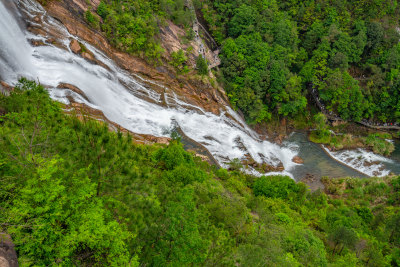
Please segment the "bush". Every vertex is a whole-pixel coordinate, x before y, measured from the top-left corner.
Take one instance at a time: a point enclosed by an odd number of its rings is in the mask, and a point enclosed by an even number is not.
[[[299,190],[298,186],[293,179],[287,176],[276,175],[278,176],[270,176],[266,177],[264,176],[256,180],[253,186],[254,195],[258,196],[262,195],[266,197],[273,198],[278,198],[287,199],[291,193],[297,193]]]
[[[362,218],[365,223],[369,224],[372,220],[374,216],[373,215],[371,211],[368,207],[360,207],[358,208],[357,209],[357,214]]]
[[[99,26],[99,21],[97,16],[95,15],[88,9],[85,13],[85,18],[89,25],[92,27],[97,29]]]
[[[180,183],[184,185],[186,185],[195,182],[195,181],[200,182],[204,181],[207,177],[207,174],[202,170],[197,168],[192,165],[184,164],[182,164],[177,167],[171,171],[167,172],[166,171],[165,178],[168,180],[174,183]]]
[[[374,153],[385,155],[388,155],[393,152],[395,148],[393,144],[392,143],[380,138],[378,134],[370,134],[366,139],[366,144],[371,147]]]
[[[179,51],[175,51],[171,53],[172,61],[170,61],[170,63],[176,70],[179,74],[186,73],[190,70],[186,64],[188,58],[187,57],[182,49],[177,50]]]
[[[109,11],[106,4],[105,5],[104,1],[101,1],[97,9],[97,15],[98,13],[100,17],[104,20],[108,16],[109,12]]]
[[[208,75],[208,65],[206,59],[204,59],[201,55],[197,57],[196,64],[196,68],[199,74],[202,75]]]

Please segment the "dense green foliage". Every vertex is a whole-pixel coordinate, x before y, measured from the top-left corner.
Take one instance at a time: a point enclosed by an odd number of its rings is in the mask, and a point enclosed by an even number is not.
[[[348,149],[363,148],[369,149],[375,153],[388,156],[395,150],[394,144],[387,139],[391,139],[394,137],[389,133],[378,133],[370,134],[363,136],[354,136],[351,134],[337,134],[333,131],[329,129],[326,116],[321,113],[319,113],[314,116],[314,121],[316,129],[312,131],[309,136],[310,141],[317,143],[324,144],[328,145],[328,147],[334,150]]]
[[[338,266],[399,266],[400,244],[400,178],[370,179],[326,179],[327,191],[332,197],[319,191],[310,194],[303,183],[296,183],[288,177],[256,177],[235,171],[216,168],[185,151],[179,141],[173,141],[167,146],[134,144],[129,135],[111,132],[105,124],[80,116],[62,114],[60,104],[51,101],[43,87],[23,79],[17,89],[8,97],[0,96],[0,184],[0,230],[10,233],[16,245],[21,266],[69,266],[73,265],[136,266],[257,266]]]
[[[97,28],[98,28],[99,24],[99,20],[98,17],[93,14],[90,10],[87,10],[85,13],[85,18],[87,22],[92,26],[90,27]]]
[[[198,56],[196,60],[196,68],[199,74],[202,75],[207,75],[209,71],[208,69],[208,65],[206,59],[205,60],[202,56]]]
[[[189,26],[192,20],[193,13],[184,6],[185,0],[179,0],[175,1],[169,0],[126,0],[122,1],[118,0],[107,0],[101,2],[97,9],[97,13],[102,19],[101,28],[113,45],[120,49],[129,53],[138,54],[148,59],[155,60],[160,59],[162,50],[158,38],[158,30],[164,19],[169,19],[178,25],[185,26]]]
[[[178,74],[187,73],[189,70],[187,63],[188,58],[187,57],[182,49],[179,50],[171,53],[171,56],[172,60],[170,63],[176,70]]]
[[[336,1],[318,0],[294,1],[256,0],[197,0],[196,6],[202,11],[203,16],[216,40],[222,45],[222,74],[226,90],[233,105],[243,111],[249,122],[257,122],[268,119],[273,115],[289,116],[304,112],[307,102],[306,97],[309,87],[316,88],[322,101],[328,109],[340,115],[343,119],[359,121],[363,118],[382,121],[400,122],[400,50],[398,26],[399,7],[396,0],[358,0]]]

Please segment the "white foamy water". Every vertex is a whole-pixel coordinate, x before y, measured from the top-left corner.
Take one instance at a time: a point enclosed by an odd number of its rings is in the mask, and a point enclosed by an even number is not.
[[[323,147],[326,152],[332,157],[338,161],[351,167],[369,176],[375,176],[380,177],[388,175],[390,171],[386,169],[382,162],[391,163],[394,161],[384,157],[365,150],[364,149],[348,150],[333,152],[324,146]]]
[[[72,35],[57,21],[46,16],[44,10],[32,0],[25,0],[19,1],[18,9],[32,17],[30,13],[39,12],[42,17],[43,23],[41,27],[49,27],[66,37],[61,41],[67,48],[71,38],[76,39],[85,44],[98,60],[105,64],[109,69],[93,64],[67,50],[61,49],[52,45],[36,47],[32,47],[27,39],[32,38],[46,40],[20,28],[15,14],[9,13],[13,2],[7,2],[7,9],[4,0],[0,2],[0,78],[6,82],[15,84],[19,76],[26,76],[54,88],[49,90],[51,97],[64,103],[69,103],[67,96],[73,97],[76,101],[101,110],[108,119],[133,132],[158,136],[167,136],[165,129],[170,129],[173,123],[177,123],[187,136],[204,145],[223,167],[229,161],[235,158],[243,158],[247,153],[258,162],[264,162],[277,166],[281,161],[288,172],[295,164],[290,160],[298,153],[292,148],[279,146],[267,141],[262,141],[256,133],[250,129],[238,115],[227,106],[219,116],[188,104],[172,93],[165,96],[168,107],[159,105],[161,97],[158,93],[144,87],[138,77],[133,77],[121,69],[96,48]],[[83,91],[87,99],[69,90],[56,88],[61,82],[75,85]],[[151,98],[151,102],[144,100]]]
[[[156,82],[147,80],[137,75],[132,75],[121,69],[103,53],[89,44],[70,34],[62,24],[47,15],[43,8],[33,0],[0,0],[0,79],[12,84],[16,83],[19,77],[27,77],[38,81],[53,88],[49,89],[50,96],[54,99],[69,104],[68,96],[73,98],[75,102],[83,103],[93,108],[101,110],[108,119],[135,133],[146,134],[157,136],[167,136],[167,130],[177,124],[188,137],[204,145],[222,166],[234,158],[244,159],[247,153],[259,163],[265,162],[277,166],[281,161],[286,171],[282,173],[292,176],[290,172],[297,164],[293,163],[292,159],[298,152],[301,147],[287,142],[282,146],[261,140],[257,133],[250,129],[242,119],[229,107],[224,107],[219,116],[187,103],[175,95],[173,91],[163,85]],[[46,41],[45,37],[32,34],[24,29],[24,20],[19,12],[28,17],[31,24],[36,25],[32,18],[39,13],[42,22],[39,27],[50,29],[62,38],[58,40],[65,48],[65,50],[50,44],[46,46],[32,47],[27,40],[32,39]],[[375,154],[365,152],[344,151],[331,153],[332,157],[343,163],[359,170],[368,175],[372,175],[378,170],[382,175],[390,172],[386,170],[380,171],[381,165],[367,167],[359,164],[361,160],[355,160],[362,156],[374,158]],[[70,51],[68,47],[71,39],[80,40],[94,55],[97,60],[102,62],[107,68],[91,63]],[[163,96],[156,92],[143,86],[143,82],[151,83],[166,89],[164,99],[167,107],[161,105]],[[55,88],[61,83],[68,83],[74,85],[84,92],[85,97],[66,89]],[[256,171],[251,169],[246,171],[258,175]]]

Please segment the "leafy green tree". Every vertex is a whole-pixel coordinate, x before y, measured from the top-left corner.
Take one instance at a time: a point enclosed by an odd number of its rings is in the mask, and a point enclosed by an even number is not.
[[[188,66],[186,64],[188,58],[187,57],[182,49],[177,50],[179,51],[175,51],[171,53],[171,56],[172,60],[170,63],[177,71],[179,73],[187,73],[189,70]]]
[[[282,176],[276,175],[278,176],[270,176],[266,177],[264,176],[256,180],[253,186],[254,195],[258,196],[262,195],[266,197],[287,199],[291,193],[297,193],[299,190],[299,188],[295,182],[290,178],[286,176]]]
[[[242,5],[234,11],[234,15],[232,19],[230,21],[228,27],[228,35],[231,37],[235,38],[241,35],[242,34],[246,34],[251,33],[254,29],[255,24],[257,21],[258,14],[256,10],[251,6],[246,5]]]
[[[400,213],[395,213],[390,217],[388,222],[387,225],[389,236],[389,240],[390,242],[394,242],[397,246],[398,245],[400,244]]]
[[[85,257],[89,257],[93,262],[104,263],[114,266],[126,265],[130,260],[129,255],[124,241],[130,236],[110,215],[104,208],[102,202],[92,198],[96,193],[96,185],[91,182],[85,174],[86,170],[81,170],[73,175],[61,167],[62,161],[56,158],[49,161],[33,156],[35,164],[39,166],[21,189],[13,202],[13,207],[10,212],[11,226],[7,230],[13,235],[20,254],[34,264],[40,265],[59,264],[79,264]],[[134,266],[138,262],[132,262]]]
[[[208,75],[209,70],[208,69],[208,64],[205,58],[202,57],[204,56],[199,55],[196,60],[196,68],[199,74],[202,75]]]
[[[94,28],[98,28],[99,26],[99,21],[97,17],[88,9],[85,13],[85,18],[87,22],[88,22],[90,26]]]
[[[197,211],[195,203],[193,199],[193,188],[187,187],[177,194],[177,201],[173,201],[167,204],[165,215],[165,224],[163,228],[158,241],[155,245],[155,254],[152,262],[157,266],[170,264],[177,265],[200,264],[205,261],[208,244],[208,240],[203,239],[199,231],[198,220],[199,212]]]
[[[352,229],[345,226],[338,226],[333,229],[328,238],[334,243],[334,247],[332,252],[333,256],[337,253],[341,253],[344,247],[346,247],[350,249],[354,248],[358,238],[356,232]],[[339,251],[336,250],[339,249]]]

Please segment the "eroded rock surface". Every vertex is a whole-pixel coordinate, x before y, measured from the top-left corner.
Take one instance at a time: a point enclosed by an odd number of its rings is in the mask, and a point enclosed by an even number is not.
[[[116,62],[119,66],[133,74],[137,74],[162,84],[173,91],[179,97],[189,104],[201,107],[206,111],[219,114],[221,107],[228,105],[228,101],[226,96],[222,90],[216,89],[206,82],[187,76],[176,77],[175,74],[165,67],[157,68],[148,64],[143,60],[135,56],[114,49],[100,32],[89,28],[83,18],[83,14],[87,10],[88,5],[85,0],[65,0],[63,1],[52,1],[46,7],[48,14],[56,18],[61,21],[71,34],[75,35],[94,46]],[[171,49],[175,49],[172,42],[180,43],[179,37],[182,33],[176,25],[166,25],[176,33],[169,35]],[[89,60],[94,61],[90,54],[82,52],[81,56]],[[147,84],[160,93],[164,91],[151,83]],[[96,6],[98,1],[92,0],[92,6]],[[73,43],[74,47],[78,49],[77,43]]]
[[[0,233],[0,267],[18,267],[18,261],[16,252],[14,248],[14,245],[11,238],[8,234],[2,233]]]

